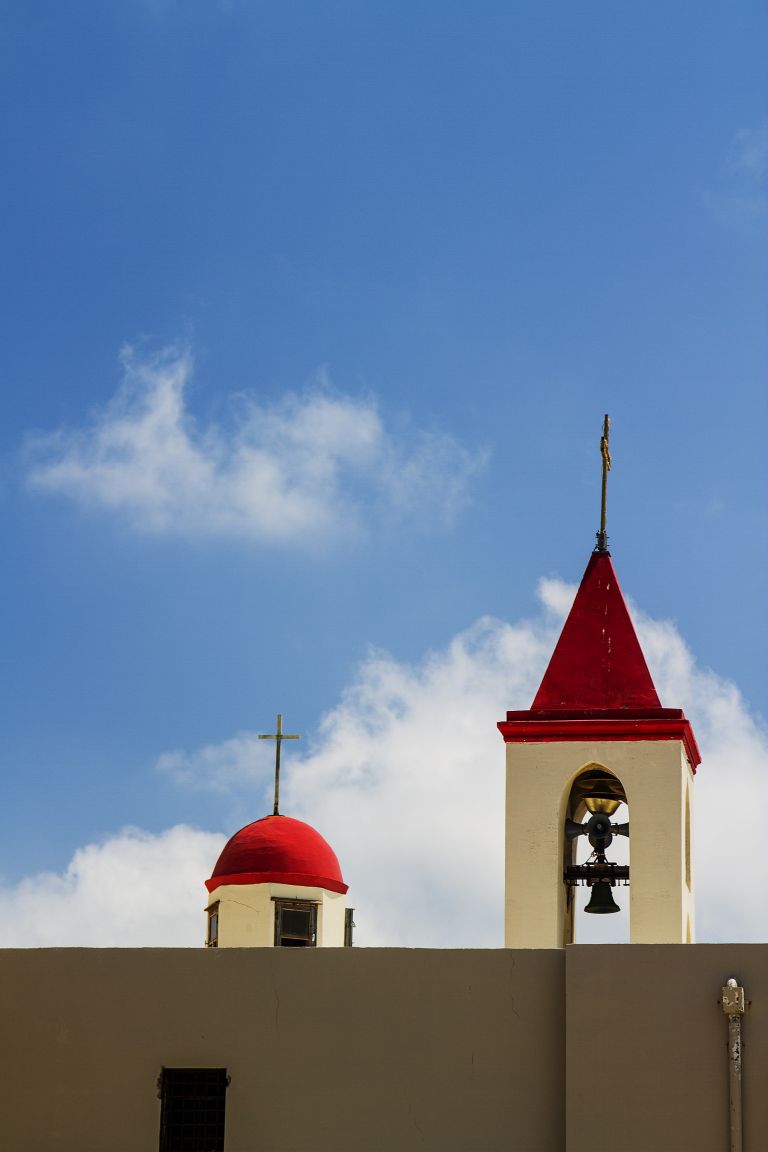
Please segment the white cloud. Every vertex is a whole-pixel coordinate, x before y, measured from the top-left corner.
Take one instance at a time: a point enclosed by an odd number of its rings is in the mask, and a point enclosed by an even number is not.
[[[752,715],[735,684],[698,665],[674,625],[667,621],[655,621],[634,610],[638,633],[662,702],[684,709],[693,726],[703,759],[695,781],[694,851],[697,900],[697,938],[702,941],[768,941],[768,919],[765,914],[765,887],[767,872],[762,847],[763,835],[762,820],[768,801],[768,732],[761,717]]]
[[[288,394],[277,403],[260,404],[246,394],[233,397],[228,427],[198,425],[187,408],[186,393],[192,372],[192,357],[186,348],[170,348],[142,360],[128,347],[122,354],[124,381],[115,398],[82,429],[38,436],[29,443],[31,486],[122,514],[134,529],[157,533],[237,536],[270,543],[306,543],[358,533],[371,518],[416,516],[448,523],[465,501],[468,483],[484,462],[484,453],[467,451],[447,434],[421,431],[395,435],[387,429],[373,399],[347,397],[334,391],[323,376],[302,395]]]
[[[513,625],[486,617],[417,664],[404,664],[383,652],[372,652],[303,755],[292,747],[284,763],[283,810],[316,826],[338,852],[355,910],[360,945],[443,946],[500,946],[503,914],[504,754],[496,723],[508,709],[529,707],[575,590],[572,586],[550,579],[540,583],[541,615]],[[696,778],[695,862],[699,940],[765,940],[768,929],[763,916],[765,872],[760,822],[768,799],[768,734],[748,709],[735,686],[698,665],[673,624],[632,612],[663,704],[686,709],[705,759]],[[0,925],[50,923],[43,942],[74,943],[67,906],[77,910],[77,931],[86,934],[95,907],[104,925],[100,943],[199,943],[202,883],[214,864],[222,838],[175,828],[174,853],[168,852],[162,838],[131,833],[78,853],[65,877],[34,877],[0,895]],[[162,757],[158,765],[188,786],[252,794],[260,781],[263,799],[253,818],[269,811],[272,756],[253,734],[247,733],[189,754],[177,750]],[[582,918],[582,939],[622,937],[626,916]],[[143,899],[161,872],[171,881],[177,868],[179,888],[165,891],[161,904],[166,928],[162,931],[153,904]],[[103,863],[122,877],[134,870],[132,907],[121,909],[123,883],[100,884]],[[91,904],[89,893],[97,886],[102,905]]]
[[[496,725],[509,707],[527,707],[555,636],[550,625],[539,621],[515,627],[484,618],[417,666],[403,665],[383,653],[372,653],[338,706],[325,718],[316,748],[286,773],[286,810],[299,812],[321,829],[338,851],[352,887],[360,943],[447,946],[496,946],[502,943],[504,810],[504,752]]]
[[[500,945],[502,935],[504,752],[495,726],[509,708],[529,707],[576,588],[552,578],[539,582],[542,616],[513,625],[485,618],[416,665],[403,664],[384,653],[372,652],[338,706],[326,716],[313,747],[302,757],[292,750],[284,775],[284,809],[315,824],[338,851],[357,908],[359,943],[425,945]],[[684,708],[693,724],[704,760],[696,779],[696,869],[699,940],[765,940],[767,927],[759,917],[765,873],[758,822],[768,800],[768,737],[759,720],[751,716],[735,686],[698,665],[673,624],[651,619],[632,607],[640,638],[663,703]],[[241,734],[236,741],[188,755],[177,753],[175,768],[198,786],[237,788],[240,772],[250,786],[260,773],[267,805],[271,767],[254,735]],[[580,939],[623,938],[627,916],[581,919]],[[735,833],[725,832],[722,813],[732,807]],[[739,860],[737,879],[729,862],[735,855]]]
[[[768,171],[768,121],[754,127],[740,129],[734,134],[727,151],[718,176],[712,187],[703,192],[704,203],[725,223],[736,226],[752,226],[763,221],[768,211],[768,191],[766,187],[766,175]]]
[[[259,741],[257,735],[249,733],[241,733],[219,744],[207,745],[191,753],[178,749],[162,753],[157,762],[157,768],[172,777],[178,784],[199,790],[227,793],[249,783],[262,782],[271,770],[274,763],[274,744],[270,747]]]
[[[577,586],[563,581],[557,578],[541,578],[537,586],[537,595],[544,609],[556,619],[563,621],[567,615],[573,602],[577,588]]]
[[[731,171],[748,174],[760,178],[764,177],[768,171],[768,121],[757,128],[745,128],[738,131],[733,140],[728,158],[727,165]]]
[[[225,837],[180,825],[155,835],[128,827],[105,841],[78,849],[64,874],[44,873],[27,878],[14,885],[0,885],[0,947],[103,946],[139,947],[146,946],[200,946],[204,936],[204,881],[210,874]]]

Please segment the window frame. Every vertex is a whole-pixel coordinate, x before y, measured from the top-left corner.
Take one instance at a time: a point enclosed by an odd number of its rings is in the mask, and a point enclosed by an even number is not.
[[[278,897],[272,897],[272,901],[275,906],[274,929],[274,947],[281,947],[301,946],[306,947],[317,947],[318,913],[319,901],[306,900]],[[310,931],[308,936],[287,933],[282,930],[282,914],[284,909],[292,911],[307,911],[310,915]],[[307,941],[302,945],[287,945],[282,942],[286,939]]]
[[[209,948],[216,948],[219,946],[220,908],[220,901],[216,900],[206,908],[207,917],[206,928],[206,937],[205,946]],[[215,932],[212,932],[212,926],[215,919]]]
[[[174,1067],[163,1066],[157,1079],[158,1095],[161,1102],[160,1117],[159,1152],[225,1152],[226,1094],[231,1079],[226,1068]],[[190,1086],[194,1087],[197,1078],[197,1091],[189,1091]],[[187,1092],[181,1091],[186,1086]]]

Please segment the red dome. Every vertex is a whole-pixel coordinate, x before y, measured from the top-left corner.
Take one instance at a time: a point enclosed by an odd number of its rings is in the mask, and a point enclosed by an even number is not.
[[[349,887],[343,881],[338,860],[332,849],[319,833],[306,823],[286,816],[266,816],[246,826],[233,835],[225,846],[206,885],[209,891],[225,884],[253,884],[276,882],[299,886],[318,887],[344,894]]]

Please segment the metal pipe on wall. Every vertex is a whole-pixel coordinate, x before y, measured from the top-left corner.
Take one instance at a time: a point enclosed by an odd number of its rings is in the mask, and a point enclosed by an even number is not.
[[[745,1000],[744,989],[735,978],[729,978],[722,989],[721,1006],[728,1020],[729,1105],[730,1152],[743,1152],[742,1105],[742,1047],[741,1022],[745,1009]]]

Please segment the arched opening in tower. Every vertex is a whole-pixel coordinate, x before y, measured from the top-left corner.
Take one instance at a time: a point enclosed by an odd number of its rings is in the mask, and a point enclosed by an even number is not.
[[[583,767],[572,783],[569,794],[564,832],[564,882],[566,886],[565,942],[588,943],[629,943],[629,859],[630,855],[629,820],[626,792],[619,778],[604,765],[592,762]]]

